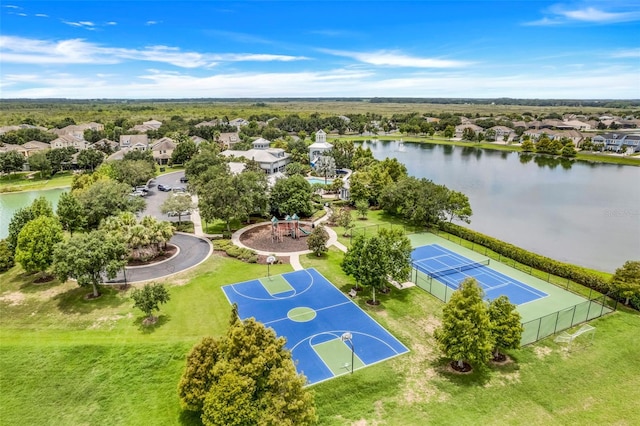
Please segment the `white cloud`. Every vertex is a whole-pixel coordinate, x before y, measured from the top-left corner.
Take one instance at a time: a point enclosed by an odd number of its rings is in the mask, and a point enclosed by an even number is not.
[[[145,23],[145,24],[149,26],[154,25],[156,25],[162,22],[160,21],[158,21],[150,20]]]
[[[590,6],[582,8],[570,9],[563,5],[554,5],[546,11],[551,17],[546,16],[539,20],[525,23],[524,25],[535,26],[548,26],[575,23],[603,24],[614,23],[631,22],[640,20],[640,11],[637,10],[637,4],[633,9],[621,11],[612,12]],[[603,3],[603,5],[608,7],[625,6],[613,3]]]
[[[5,5],[2,7],[6,8],[15,9],[22,9],[22,8],[16,5]]]
[[[9,36],[0,36],[0,50],[2,62],[9,63],[38,64],[111,64],[120,63],[126,60],[133,61],[144,61],[165,63],[184,68],[210,67],[221,61],[228,62],[253,61],[261,62],[270,61],[294,61],[310,59],[302,56],[248,53],[226,54],[221,54],[186,52],[175,47],[165,46],[151,46],[140,49],[106,47],[80,39],[71,39],[59,41],[51,41]]]
[[[404,67],[425,68],[455,68],[468,66],[471,63],[460,61],[439,59],[435,58],[428,58],[414,57],[393,51],[359,52],[355,52],[325,49],[318,49],[322,52],[338,56],[348,57],[363,63],[380,66]]]
[[[82,28],[88,30],[95,30],[96,28],[95,24],[93,22],[89,21],[76,21],[78,22],[70,21],[65,21],[63,20],[62,22],[67,25],[72,26],[78,28]]]
[[[611,52],[611,57],[614,58],[640,58],[640,48],[633,48],[635,49],[619,50],[612,53]]]
[[[105,24],[105,25],[109,26],[113,26],[117,25],[117,22],[113,21],[110,21]]]
[[[211,74],[207,76],[196,76],[183,73],[158,70],[150,70],[141,75],[127,77],[108,75],[75,76],[66,74],[51,75],[19,74],[8,74],[2,80],[7,85],[0,96],[8,98],[45,97],[85,98],[132,98],[243,97],[410,97],[476,97],[551,98],[604,98],[627,99],[637,93],[637,73],[635,69],[604,67],[596,70],[567,72],[564,68],[561,74],[550,73],[535,75],[525,73],[504,75],[483,75],[465,71],[408,74],[381,76],[370,70],[337,69],[321,72],[306,72]]]
[[[47,18],[50,16],[46,14],[39,13],[34,15],[37,17],[40,17]]]

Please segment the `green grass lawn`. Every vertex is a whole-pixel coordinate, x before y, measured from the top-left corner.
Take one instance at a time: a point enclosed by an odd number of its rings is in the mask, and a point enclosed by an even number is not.
[[[220,286],[266,276],[266,265],[247,264],[228,257],[214,256],[196,268],[168,280],[172,300],[162,306],[158,323],[151,327],[142,327],[143,313],[133,308],[128,293],[108,288],[97,301],[85,301],[82,296],[89,292],[72,282],[33,285],[33,276],[24,276],[18,266],[0,276],[0,425],[30,424],[197,425],[200,420],[181,411],[176,388],[190,347],[206,335],[220,336],[226,329],[230,308]],[[434,344],[433,329],[438,326],[443,304],[417,287],[400,291],[393,288],[390,294],[377,296],[383,303],[374,309],[363,304],[371,295],[360,293],[354,301],[411,349],[410,353],[333,380],[313,386],[321,425],[377,424],[639,424],[640,412],[631,408],[640,397],[640,315],[623,309],[591,323],[598,329],[592,345],[587,339],[574,342],[571,353],[549,339],[510,353],[515,363],[479,370],[467,376],[450,373]],[[333,248],[324,256],[307,255],[300,258],[304,267],[314,267],[343,291],[349,291],[354,281],[340,270],[341,253]],[[287,264],[270,266],[272,275],[292,270]]]
[[[49,178],[40,178],[39,173],[35,173],[29,178],[26,177],[32,174],[29,172],[22,172],[4,176],[0,176],[0,192],[10,192],[25,191],[49,189],[67,187],[71,187],[72,177],[72,173],[67,171],[65,172],[60,172]]]

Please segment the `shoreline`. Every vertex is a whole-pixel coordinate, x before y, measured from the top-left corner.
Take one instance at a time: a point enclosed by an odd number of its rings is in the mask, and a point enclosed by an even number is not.
[[[506,144],[485,142],[483,143],[467,142],[459,140],[454,140],[413,136],[384,135],[380,136],[332,136],[327,138],[328,141],[333,140],[348,139],[358,143],[367,140],[392,141],[397,141],[401,139],[405,142],[421,144],[442,145],[446,145],[487,149],[501,151],[524,153],[521,149],[519,145],[510,145]],[[564,158],[568,160],[578,160],[596,163],[622,165],[626,165],[636,167],[640,167],[640,156],[617,156],[613,157],[608,154],[600,154],[593,152],[583,153],[579,151],[575,157],[564,157],[557,155],[551,157]],[[549,156],[549,154],[539,154],[532,151],[528,154]]]

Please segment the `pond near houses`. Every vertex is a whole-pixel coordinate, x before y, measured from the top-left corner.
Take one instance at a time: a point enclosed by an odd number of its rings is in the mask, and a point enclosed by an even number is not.
[[[640,260],[640,167],[625,166],[556,159],[547,157],[458,146],[375,141],[365,143],[377,159],[396,158],[407,166],[410,175],[429,179],[466,194],[469,198],[474,213],[469,226],[473,229],[540,254],[562,261],[611,272],[628,260]]]
[[[8,225],[14,213],[20,208],[28,206],[39,196],[43,196],[52,203],[52,206],[55,211],[59,197],[62,193],[69,190],[69,188],[57,188],[47,190],[4,193],[0,193],[0,239],[8,237]]]

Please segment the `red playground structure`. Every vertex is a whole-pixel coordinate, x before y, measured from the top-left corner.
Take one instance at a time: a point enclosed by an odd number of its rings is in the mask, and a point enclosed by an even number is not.
[[[295,214],[292,216],[287,215],[283,220],[279,220],[274,216],[271,220],[272,228],[271,230],[272,242],[281,242],[284,236],[289,236],[295,239],[307,236],[311,233],[300,226],[299,217]]]

